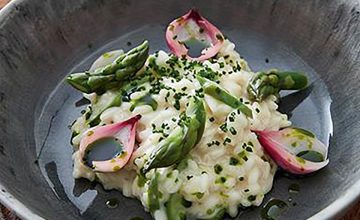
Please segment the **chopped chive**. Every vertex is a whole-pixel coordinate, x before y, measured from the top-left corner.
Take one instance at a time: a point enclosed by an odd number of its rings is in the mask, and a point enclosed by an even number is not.
[[[231,139],[227,137],[224,139],[223,145],[226,145],[227,143],[231,143]]]
[[[226,181],[226,178],[224,177],[220,177],[220,181],[223,183],[227,182]]]
[[[214,171],[216,174],[220,174],[221,173],[223,169],[221,165],[217,164],[214,166]]]
[[[227,132],[228,131],[227,126],[227,124],[225,123],[221,125],[220,128],[223,132]]]
[[[199,199],[201,199],[204,195],[204,193],[198,192],[194,193],[191,194],[194,195]]]
[[[237,132],[234,127],[231,127],[229,130],[232,135],[236,135],[237,133]]]
[[[240,161],[236,158],[232,157],[231,156],[229,164],[233,166],[236,166],[239,162]]]
[[[256,195],[250,195],[248,198],[249,202],[250,200],[251,202],[256,200]]]
[[[253,151],[251,147],[246,147],[246,151],[250,152],[254,152]]]

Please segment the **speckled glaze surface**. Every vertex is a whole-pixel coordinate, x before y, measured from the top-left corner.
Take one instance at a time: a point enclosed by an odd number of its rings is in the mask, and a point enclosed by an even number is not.
[[[303,70],[308,73],[313,83],[312,87],[303,93],[287,96],[289,105],[281,105],[281,109],[290,115],[295,124],[315,131],[322,140],[330,144],[330,164],[326,169],[305,178],[293,178],[281,174],[277,175],[273,189],[265,200],[273,197],[288,201],[291,196],[290,206],[282,216],[283,219],[328,219],[340,215],[349,204],[357,199],[360,192],[360,88],[360,2],[355,0],[342,0],[332,1],[320,0],[306,1],[284,0],[173,1],[107,0],[45,0],[41,1],[15,0],[5,7],[0,14],[0,201],[16,211],[18,215],[25,219],[128,219],[139,216],[149,220],[149,215],[144,212],[139,202],[134,199],[124,198],[119,192],[103,190],[100,185],[82,180],[74,181],[71,176],[72,163],[71,159],[70,132],[67,127],[80,113],[84,106],[79,105],[80,94],[63,82],[63,77],[74,70],[85,70],[95,58],[105,51],[117,48],[129,49],[128,42],[135,44],[149,38],[152,50],[165,49],[164,32],[167,23],[193,7],[198,8],[202,14],[219,27],[236,44],[239,51],[256,70],[274,68]],[[259,208],[253,208],[240,212],[239,219],[260,219]],[[117,209],[106,209],[105,200],[116,197],[120,202]],[[289,195],[288,186],[292,183],[300,184],[300,194]]]

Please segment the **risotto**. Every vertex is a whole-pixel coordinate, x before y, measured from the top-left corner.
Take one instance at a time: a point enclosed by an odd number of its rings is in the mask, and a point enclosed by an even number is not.
[[[174,49],[167,32],[168,43],[172,54],[161,50],[147,56],[143,55],[148,48],[147,42],[125,54],[122,50],[107,52],[97,59],[87,73],[79,76],[71,75],[68,79],[69,83],[84,93],[84,97],[90,101],[85,113],[72,124],[73,137],[72,141],[75,151],[73,155],[74,165],[73,178],[84,178],[101,183],[105,189],[119,189],[126,197],[136,197],[155,219],[221,219],[225,212],[233,217],[237,215],[239,207],[259,206],[262,202],[265,194],[271,190],[279,158],[270,156],[271,149],[260,137],[268,137],[259,131],[278,132],[292,124],[285,115],[277,111],[278,90],[255,91],[251,84],[259,86],[254,80],[262,75],[252,72],[247,63],[235,49],[235,44],[216,32],[216,38],[211,38],[212,29],[191,17],[185,15],[169,24],[168,31],[176,30],[175,22],[183,22],[188,18],[188,26],[199,31],[197,38],[202,41],[212,39],[208,44],[209,48],[218,47],[212,56],[210,49],[206,49],[202,59],[195,59]],[[295,159],[282,167],[286,170],[294,170],[297,165],[306,172],[308,164],[315,163],[299,157],[298,152],[309,150],[309,144],[318,146],[312,134],[300,129],[295,129],[280,137],[291,138],[292,148],[301,150],[286,151]],[[95,137],[101,128],[118,125],[120,131],[102,135],[100,139],[115,137],[110,144],[118,142],[118,152],[112,148],[113,154],[99,162],[94,162],[95,149],[100,145]],[[180,32],[172,35],[170,39],[185,43],[190,33],[184,33]],[[104,74],[86,83],[76,84],[75,80],[94,74]],[[110,67],[121,62],[113,78],[108,77],[114,72]],[[293,80],[297,83],[297,76],[290,75],[286,82]],[[264,74],[268,76],[279,73],[275,70]],[[318,150],[324,157],[321,163],[325,163],[326,153]],[[131,71],[131,77],[122,77]],[[131,61],[135,56],[138,61]],[[129,64],[124,62],[129,58]],[[134,67],[129,71],[128,66]]]

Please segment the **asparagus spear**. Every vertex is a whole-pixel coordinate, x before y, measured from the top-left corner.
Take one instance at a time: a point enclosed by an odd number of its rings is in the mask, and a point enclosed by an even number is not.
[[[172,194],[166,204],[166,210],[167,216],[169,220],[185,220],[186,218],[186,210],[183,204],[183,200],[182,196],[177,193],[173,193],[175,194]]]
[[[157,108],[158,104],[152,97],[150,93],[148,93],[136,99],[131,100],[130,103],[132,104],[130,108],[130,111],[133,111],[135,108],[136,107],[140,105],[150,105],[154,112]]]
[[[140,76],[130,80],[126,81],[126,85],[125,83],[121,88],[122,93],[125,94],[130,93],[136,91],[138,87],[143,85],[149,82],[151,82],[151,77],[149,76]]]
[[[172,165],[181,161],[200,140],[203,134],[206,118],[204,106],[203,101],[197,98],[193,97],[190,101],[190,103],[186,111],[186,113],[181,119],[180,126],[173,130],[167,138],[160,142],[158,147],[152,152],[147,162],[144,166],[144,172],[146,172],[153,168],[166,167]]]
[[[160,202],[159,200],[161,196],[161,192],[158,189],[158,183],[159,173],[157,172],[156,171],[154,175],[151,179],[149,183],[148,190],[148,200],[149,210],[153,215],[156,210],[160,209]]]
[[[220,87],[221,86],[212,81],[198,75],[197,78],[204,90],[204,93],[211,96],[216,99],[220,101],[233,108],[238,109],[244,114],[248,117],[252,118],[252,112],[250,108],[249,108],[245,105],[238,99],[230,94],[224,89]]]
[[[106,93],[105,93],[99,97],[97,102],[92,104],[92,110],[90,115],[88,119],[87,118],[87,123],[92,127],[97,125],[100,121],[99,118],[102,113],[107,109],[111,107],[118,106],[122,105],[122,100],[123,96],[135,89],[139,86],[144,84],[150,81],[150,77],[149,76],[145,76],[137,79],[133,79],[131,82],[127,80],[127,84],[122,87],[119,91],[110,91]],[[150,101],[152,100],[148,100],[149,103],[142,103],[148,99],[139,99],[141,100],[137,100],[134,107],[137,105],[144,104],[149,104],[153,109],[155,108],[156,110],[157,104],[155,100],[154,99],[151,103]]]
[[[108,89],[113,88],[120,85],[122,81],[127,79],[135,74],[139,70],[140,70],[145,63],[148,56],[149,46],[148,41],[144,41],[142,44],[126,53],[119,56],[114,62],[103,67],[97,69],[93,72],[88,71],[79,73],[74,73],[70,75],[66,78],[67,82],[75,88],[85,93],[89,93],[96,92],[100,93]]]
[[[188,155],[180,161],[176,166],[176,169],[180,172],[187,168],[188,166],[188,161],[190,158],[190,156]]]
[[[254,101],[261,101],[265,99],[270,95],[274,95],[279,96],[280,90],[300,90],[306,88],[308,81],[307,77],[303,74],[299,72],[280,72],[276,70],[271,70],[267,72],[260,72],[256,73],[249,83],[247,89],[250,99]]]
[[[113,91],[111,92],[105,93],[98,98],[96,102],[92,104],[92,111],[90,116],[87,120],[87,123],[91,126],[96,126],[100,121],[100,115],[107,109],[114,106],[120,106],[122,102],[122,96],[121,92],[117,92]]]
[[[200,140],[204,132],[205,127],[206,115],[205,109],[204,106],[203,101],[195,97],[192,97],[186,110],[186,114],[189,118],[190,116],[190,124],[195,124],[193,125],[197,127],[197,136],[195,144],[197,144]]]

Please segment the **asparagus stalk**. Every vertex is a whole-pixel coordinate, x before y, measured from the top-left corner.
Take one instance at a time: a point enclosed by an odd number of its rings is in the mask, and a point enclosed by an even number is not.
[[[79,73],[74,73],[70,75],[66,78],[67,82],[75,88],[85,93],[90,93],[95,92],[100,93],[120,85],[122,81],[127,79],[134,75],[138,71],[140,70],[145,63],[148,56],[149,47],[148,42],[149,41],[145,41],[137,47],[132,49],[128,53],[120,55],[113,63],[109,64],[104,67],[99,68],[92,72],[87,71]]]
[[[100,123],[100,115],[107,109],[114,106],[120,106],[122,102],[122,96],[121,92],[110,91],[112,92],[105,93],[99,97],[98,97],[96,102],[92,104],[92,111],[90,116],[87,120],[87,122],[91,127],[95,126]]]
[[[167,216],[169,220],[185,220],[186,218],[186,210],[183,204],[184,198],[183,200],[182,196],[177,193],[173,193],[175,194],[172,194],[166,204],[166,210]]]
[[[186,114],[189,118],[190,116],[190,125],[193,124],[197,129],[196,128],[197,136],[195,144],[197,144],[200,140],[204,132],[205,127],[206,115],[205,109],[204,106],[203,101],[195,97],[192,97],[189,103],[189,105],[187,109],[186,110]]]
[[[182,157],[182,152],[181,148],[183,143],[182,142],[185,137],[185,129],[187,128],[181,127],[177,127],[166,139],[159,143],[159,145],[151,154],[149,160],[144,166],[144,172],[146,172],[153,168],[162,167],[166,167],[171,165],[177,162],[178,158]]]
[[[152,152],[147,162],[144,166],[144,173],[154,168],[165,167],[170,166],[181,161],[200,140],[203,134],[206,118],[204,106],[202,100],[194,97],[190,100],[190,103],[186,111],[186,114],[181,119],[180,126],[173,130],[167,138],[160,142],[158,147]]]
[[[98,102],[92,103],[92,108],[90,112],[91,113],[88,119],[87,118],[87,123],[92,127],[98,125],[100,122],[99,116],[108,108],[121,105],[123,96],[135,89],[139,86],[144,84],[150,81],[150,76],[145,76],[140,78],[129,81],[118,91],[109,91],[103,94],[97,98]],[[157,107],[156,101],[151,98],[146,100],[144,96],[138,100],[132,100],[133,104],[131,112],[137,105],[146,104],[150,105],[155,111]]]
[[[130,111],[133,111],[135,108],[136,107],[140,105],[150,105],[154,112],[157,108],[158,104],[153,98],[150,93],[148,93],[136,99],[131,100],[130,103],[132,104],[130,108]]]
[[[153,215],[156,210],[160,209],[160,201],[161,193],[158,188],[158,183],[159,173],[157,172],[155,172],[149,183],[148,190],[148,200],[149,210]]]
[[[216,99],[220,101],[233,108],[238,109],[244,114],[248,117],[252,118],[252,112],[250,108],[249,108],[238,99],[230,94],[224,89],[220,87],[221,86],[212,81],[198,75],[197,78],[204,90],[204,93],[211,96]]]
[[[281,90],[299,90],[303,89],[307,87],[308,81],[307,77],[303,74],[299,72],[280,72],[276,70],[271,70],[267,72],[260,72],[256,73],[249,83],[247,89],[250,99],[254,101],[262,101],[270,95],[274,95],[278,97]]]

